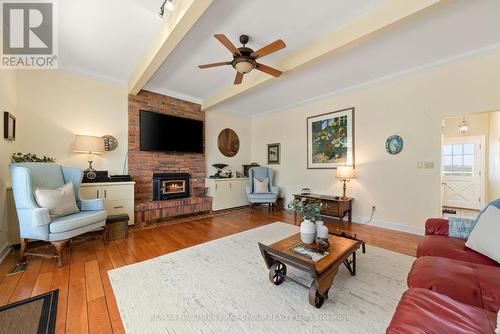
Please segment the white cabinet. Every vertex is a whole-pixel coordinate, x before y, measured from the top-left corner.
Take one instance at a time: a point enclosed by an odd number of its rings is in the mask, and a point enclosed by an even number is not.
[[[125,213],[129,215],[129,225],[134,224],[134,186],[135,182],[102,182],[98,183],[81,183],[80,196],[84,199],[95,199],[99,198],[104,200],[104,206],[108,213],[108,215],[113,215]]]
[[[208,196],[213,197],[212,208],[214,211],[237,207],[248,205],[248,201],[246,195],[246,187],[248,183],[248,178],[213,179],[207,178],[206,181],[206,185],[208,188]]]

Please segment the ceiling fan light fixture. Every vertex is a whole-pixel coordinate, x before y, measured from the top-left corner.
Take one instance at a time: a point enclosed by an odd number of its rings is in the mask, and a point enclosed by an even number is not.
[[[244,74],[248,73],[254,69],[254,64],[248,60],[242,60],[235,63],[234,68],[239,72]]]
[[[175,6],[173,2],[173,0],[164,0],[162,4],[158,13],[158,17],[161,19],[163,19],[165,14],[165,10],[172,11],[174,10]]]
[[[173,0],[166,0],[165,5],[164,5],[167,10],[169,11],[173,11],[175,8],[175,6]]]

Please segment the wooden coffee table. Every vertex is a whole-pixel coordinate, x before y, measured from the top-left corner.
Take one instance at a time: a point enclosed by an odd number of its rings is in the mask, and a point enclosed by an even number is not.
[[[310,245],[303,245],[300,239],[300,234],[296,234],[268,246],[259,243],[259,247],[267,267],[269,268],[269,280],[274,284],[279,285],[288,279],[304,287],[309,290],[309,303],[313,306],[320,308],[326,298],[328,300],[328,293],[331,286],[340,266],[344,264],[352,276],[356,276],[356,251],[364,244],[363,241],[339,236],[329,236],[330,247],[326,251],[330,253],[315,263],[310,258],[297,254],[291,250],[297,246],[317,247]],[[287,265],[289,265],[306,272],[310,273],[313,281],[309,287],[287,275]]]

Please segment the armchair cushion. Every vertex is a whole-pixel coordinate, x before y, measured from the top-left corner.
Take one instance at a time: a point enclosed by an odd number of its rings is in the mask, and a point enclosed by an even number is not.
[[[447,219],[439,218],[431,218],[426,221],[425,226],[425,234],[428,235],[437,235],[448,236],[449,230],[448,220]]]
[[[254,183],[254,193],[261,193],[259,194],[265,193],[269,193],[269,180],[266,176],[262,181],[259,181],[255,176],[253,181]]]
[[[84,211],[74,214],[62,217],[56,219],[49,225],[50,233],[60,233],[69,231],[77,229],[88,225],[92,225],[96,223],[101,221],[105,222],[107,217],[107,213],[104,209],[99,211]]]
[[[49,209],[49,214],[51,219],[72,214],[80,211],[76,203],[76,199],[73,184],[70,182],[62,186],[54,189],[42,188],[35,188],[34,191],[35,197],[37,202],[40,207]]]

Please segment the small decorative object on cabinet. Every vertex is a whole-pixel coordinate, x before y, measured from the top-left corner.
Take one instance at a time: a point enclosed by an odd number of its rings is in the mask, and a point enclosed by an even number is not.
[[[343,182],[343,195],[341,199],[344,200],[349,199],[346,195],[346,182],[348,182],[355,177],[354,170],[352,166],[339,166],[337,169],[336,177],[342,182]]]
[[[400,136],[396,135],[391,135],[386,141],[386,150],[389,154],[394,155],[395,155],[401,152],[403,148],[403,140]]]
[[[273,144],[268,144],[267,147],[267,164],[280,164],[280,145],[279,143],[275,143]]]
[[[346,165],[344,164],[354,165],[354,108],[350,108],[341,110],[307,118],[307,169],[322,169],[335,168],[339,165]]]
[[[8,140],[13,141],[15,140],[16,130],[16,119],[13,115],[8,112],[4,112],[4,138]]]
[[[104,154],[105,148],[104,140],[102,137],[83,135],[76,135],[75,143],[74,148],[74,152],[79,153],[83,153],[88,154],[88,158],[89,166],[84,172],[87,179],[92,180],[97,177],[96,171],[92,165],[92,154]]]
[[[309,195],[311,193],[309,188],[304,188],[302,189],[301,190],[301,194],[304,195]]]
[[[227,128],[222,130],[219,134],[218,139],[218,146],[219,150],[224,156],[229,157],[233,157],[238,153],[240,144],[238,136],[234,130]]]
[[[93,199],[100,198],[104,200],[104,207],[107,211],[109,216],[123,214],[127,214],[129,217],[129,225],[134,225],[134,188],[135,182],[106,182],[82,183],[80,190],[80,194],[83,199]]]
[[[248,182],[248,178],[207,178],[205,182],[208,189],[207,195],[213,198],[212,206],[212,210],[215,211],[244,206],[248,205],[248,201],[246,195],[246,186]]]
[[[244,177],[249,177],[249,172],[250,168],[255,167],[259,167],[260,165],[256,163],[250,163],[252,164],[244,165],[243,166],[244,173]]]

